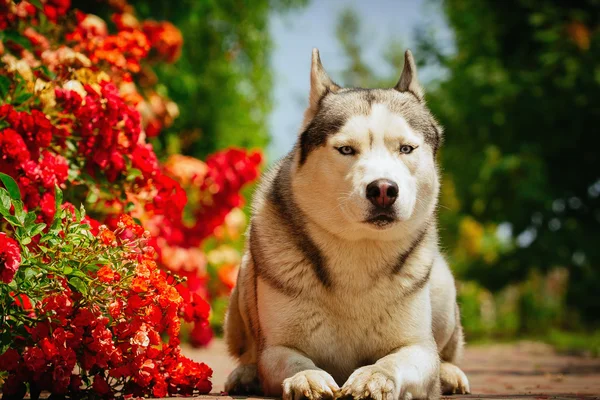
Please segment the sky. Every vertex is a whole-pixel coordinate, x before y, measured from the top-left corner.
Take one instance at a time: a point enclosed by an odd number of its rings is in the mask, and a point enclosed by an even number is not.
[[[384,46],[392,39],[398,39],[409,48],[414,45],[414,31],[419,25],[434,26],[436,31],[436,37],[445,42],[451,41],[451,34],[436,3],[428,0],[312,0],[307,7],[284,14],[271,14],[270,19],[270,28],[274,46],[271,62],[274,70],[273,110],[270,116],[269,125],[272,141],[267,153],[270,162],[286,154],[294,144],[308,99],[311,51],[314,46],[319,49],[322,63],[333,80],[342,84],[340,74],[347,62],[335,36],[335,30],[338,17],[343,10],[349,7],[358,12],[366,44],[364,58],[377,72],[386,73],[393,72],[382,69],[384,64],[381,56],[385,50]],[[398,78],[401,71],[398,65]]]

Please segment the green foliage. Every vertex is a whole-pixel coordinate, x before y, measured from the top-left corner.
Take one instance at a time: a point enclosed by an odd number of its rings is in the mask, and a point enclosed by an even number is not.
[[[267,118],[271,108],[272,70],[269,64],[272,44],[268,29],[268,15],[271,10],[283,11],[305,4],[306,0],[211,1],[205,0],[182,0],[175,6],[171,0],[141,0],[132,2],[141,17],[169,20],[181,30],[184,40],[181,58],[175,64],[158,67],[156,72],[162,87],[180,107],[180,115],[166,135],[161,135],[162,145],[170,152],[178,152],[203,158],[216,150],[230,146],[255,147],[265,147],[268,142]]]
[[[552,330],[546,338],[546,341],[560,351],[582,353],[585,355],[590,355],[596,357],[600,356],[600,332],[598,331],[591,333],[578,333],[566,332],[558,330]]]
[[[429,105],[446,128],[446,142],[441,158],[448,180],[452,181],[459,205],[446,216],[446,240],[451,243],[449,236],[459,237],[460,221],[469,215],[483,226],[493,228],[502,223],[509,223],[514,233],[509,239],[514,245],[496,250],[496,256],[487,260],[476,254],[464,261],[464,275],[494,290],[527,277],[532,269],[547,271],[557,265],[569,268],[568,303],[591,323],[600,323],[600,296],[598,292],[600,256],[597,247],[600,224],[599,157],[596,148],[600,141],[593,127],[600,123],[600,112],[597,95],[600,83],[596,61],[600,53],[599,12],[598,1],[562,2],[516,0],[501,3],[490,1],[448,0],[442,2],[449,22],[455,33],[457,52],[445,58],[426,37],[422,38],[422,48],[431,50],[427,53],[416,52],[424,59],[437,59],[449,74],[428,96]],[[516,241],[516,236],[526,231],[533,241]]]

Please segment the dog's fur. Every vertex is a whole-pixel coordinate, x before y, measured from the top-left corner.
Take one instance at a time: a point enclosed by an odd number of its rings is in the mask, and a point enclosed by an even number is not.
[[[464,347],[453,277],[439,249],[436,222],[436,212],[439,184],[435,156],[442,138],[442,130],[425,105],[411,52],[407,51],[400,81],[394,89],[344,89],[332,82],[325,72],[316,48],[313,52],[310,98],[300,135],[294,149],[267,174],[255,195],[246,251],[226,317],[225,332],[230,353],[241,363],[227,379],[226,390],[231,393],[259,393],[291,399],[305,398],[314,399],[347,396],[392,400],[400,398],[439,398],[441,393],[468,393],[469,383],[463,372],[454,364]],[[366,198],[366,185],[382,177],[398,184],[399,193],[391,209],[383,216]],[[344,156],[338,149],[350,145],[356,153]],[[415,149],[409,153],[399,151],[405,144]]]

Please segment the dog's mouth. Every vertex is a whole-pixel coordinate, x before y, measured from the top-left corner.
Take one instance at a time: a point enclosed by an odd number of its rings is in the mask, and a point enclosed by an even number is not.
[[[380,229],[389,227],[391,225],[396,222],[396,218],[393,213],[387,212],[380,212],[375,214],[369,218],[364,221],[364,222],[373,226]]]

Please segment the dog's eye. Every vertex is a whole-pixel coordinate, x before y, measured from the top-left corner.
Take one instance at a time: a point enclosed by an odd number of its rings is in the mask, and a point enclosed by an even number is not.
[[[336,149],[343,155],[352,155],[356,154],[356,151],[350,146],[343,146]]]
[[[409,145],[402,145],[400,148],[400,152],[403,154],[410,154],[414,149],[414,147]]]

